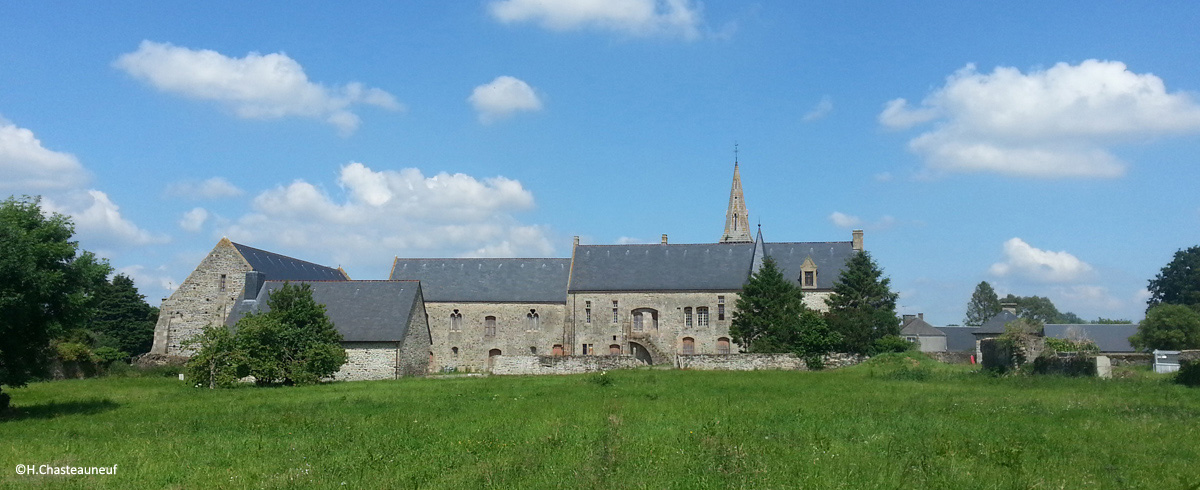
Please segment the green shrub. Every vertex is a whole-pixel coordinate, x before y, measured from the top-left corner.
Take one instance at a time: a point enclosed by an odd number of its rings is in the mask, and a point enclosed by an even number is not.
[[[1180,363],[1180,368],[1174,379],[1176,383],[1191,387],[1200,387],[1200,363],[1196,360],[1182,360]]]
[[[123,363],[129,359],[129,354],[113,347],[105,346],[96,348],[92,353],[97,360],[97,362],[107,366],[115,362],[119,362]]]
[[[1052,356],[1040,356],[1035,359],[1033,363],[1032,373],[1041,375],[1054,374],[1075,377],[1079,377],[1094,376],[1096,371],[1096,362],[1094,357],[1089,357],[1085,355],[1075,355],[1067,357]]]
[[[99,360],[87,345],[79,342],[59,342],[54,345],[55,353],[59,360],[63,362],[88,363],[92,363]]]
[[[896,335],[886,335],[874,341],[872,351],[873,354],[895,353],[901,353],[916,350],[916,344]]]

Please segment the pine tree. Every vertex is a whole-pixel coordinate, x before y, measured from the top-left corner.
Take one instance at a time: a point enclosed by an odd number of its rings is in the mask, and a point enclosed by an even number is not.
[[[899,321],[894,312],[898,295],[890,290],[890,279],[882,277],[883,272],[865,250],[857,253],[848,260],[833,288],[833,292],[826,301],[830,309],[828,316],[830,327],[842,336],[842,348],[848,352],[859,353],[870,353],[875,340],[888,335],[897,335],[899,331]]]
[[[157,309],[146,303],[144,296],[139,293],[132,279],[123,274],[119,274],[96,291],[96,312],[90,322],[89,328],[104,338],[100,343],[107,343],[130,356],[135,356],[149,351],[153,341],[154,330],[157,317]]]
[[[988,282],[984,281],[978,284],[967,306],[966,315],[964,324],[968,326],[980,326],[988,320],[1001,312],[1001,303],[996,293],[992,287]]]
[[[761,267],[747,282],[737,300],[730,329],[731,338],[747,352],[788,352],[799,328],[800,315],[805,309],[802,292],[799,287],[785,279],[773,258],[766,256]]]

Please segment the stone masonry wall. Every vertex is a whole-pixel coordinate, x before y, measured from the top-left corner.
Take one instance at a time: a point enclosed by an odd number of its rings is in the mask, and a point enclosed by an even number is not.
[[[677,356],[677,366],[683,369],[704,370],[740,371],[767,370],[808,370],[805,361],[790,353],[780,354],[753,354],[745,353],[726,355],[683,355]],[[854,365],[865,361],[868,357],[859,355],[835,353],[825,356],[825,369],[832,369]]]
[[[347,361],[333,377],[334,380],[349,381],[391,379],[395,378],[397,371],[396,366],[398,355],[398,344],[394,342],[343,342],[343,346],[347,355]]]
[[[223,324],[229,312],[241,297],[244,286],[246,272],[252,269],[227,239],[222,239],[189,276],[160,306],[160,315],[156,325],[152,353],[159,354],[190,356],[192,352],[182,347],[183,343],[199,333],[209,324]],[[225,276],[223,290],[221,275]]]
[[[695,353],[716,354],[718,338],[729,338],[729,326],[732,320],[733,308],[738,296],[738,291],[718,291],[714,292],[617,292],[571,293],[567,303],[574,320],[573,343],[566,352],[570,354],[582,354],[584,344],[590,345],[599,355],[607,355],[611,344],[620,346],[622,355],[632,353],[630,342],[644,343],[651,342],[666,355],[683,353],[684,338],[693,338]],[[633,311],[648,308],[657,312],[657,326],[644,316],[642,331],[637,331]],[[698,307],[707,307],[709,312],[707,325],[700,325]],[[686,324],[684,308],[692,308],[691,326]],[[720,297],[724,297],[725,313],[723,319],[719,312]],[[613,318],[613,301],[617,301],[617,319]],[[591,318],[588,322],[587,301],[591,301]],[[736,352],[736,345],[731,345],[731,352]]]
[[[502,355],[535,355],[550,354],[554,346],[563,344],[563,318],[565,307],[560,303],[446,303],[428,302],[424,305],[428,313],[429,330],[431,334],[433,359],[429,370],[438,371],[452,370],[475,371],[484,371],[488,370],[489,352],[494,349],[499,350]],[[488,315],[496,317],[496,333],[492,337],[485,334],[485,319]],[[455,309],[463,316],[460,331],[452,331],[450,317]],[[539,326],[536,330],[528,327],[527,316],[532,309],[538,314]]]
[[[424,304],[422,298],[418,295],[409,320],[408,330],[400,348],[396,361],[396,373],[400,376],[422,376],[430,370],[432,347],[430,332]]]
[[[577,374],[640,367],[645,365],[630,355],[604,356],[543,356],[521,355],[501,355],[493,359],[492,373],[499,375],[544,375]]]

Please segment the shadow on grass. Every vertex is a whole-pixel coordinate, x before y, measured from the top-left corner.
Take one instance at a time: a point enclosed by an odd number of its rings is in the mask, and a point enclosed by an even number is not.
[[[0,411],[0,422],[5,422],[29,419],[49,419],[62,416],[77,415],[92,415],[110,411],[119,407],[119,404],[108,399],[96,399],[92,400],[65,402],[53,402],[27,406],[15,406],[5,411]]]

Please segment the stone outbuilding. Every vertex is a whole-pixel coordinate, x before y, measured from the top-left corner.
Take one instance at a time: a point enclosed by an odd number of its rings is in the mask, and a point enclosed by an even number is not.
[[[1096,344],[1100,353],[1133,353],[1137,351],[1130,343],[1128,338],[1137,333],[1138,324],[1046,324],[1044,329],[1045,337],[1075,341],[1090,340]]]
[[[266,280],[319,281],[346,281],[350,278],[341,268],[333,268],[232,242],[223,237],[196,268],[160,306],[160,314],[156,325],[151,353],[172,356],[188,356],[192,353],[185,343],[208,326],[223,324],[231,311],[243,295],[244,281],[247,272],[254,271],[263,274]]]
[[[432,345],[420,283],[416,281],[292,281],[293,284],[306,284],[310,286],[314,301],[325,306],[327,315],[343,339],[342,345],[347,354],[347,361],[334,376],[334,380],[374,380],[423,375],[428,371]],[[262,280],[266,274],[252,271],[246,274],[244,296],[228,317],[226,325],[233,327],[245,314],[269,311],[268,300],[270,294],[284,285],[286,281]]]
[[[947,350],[947,336],[944,332],[924,321],[923,313],[915,315],[903,315],[900,336],[917,345],[920,352],[943,352]]]

